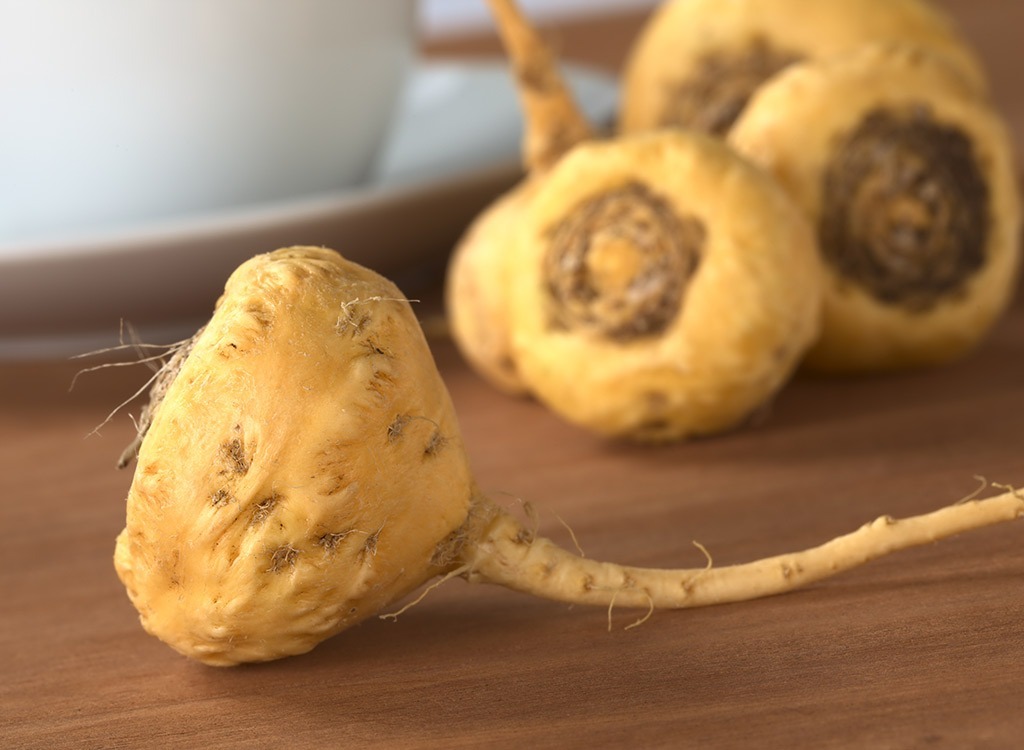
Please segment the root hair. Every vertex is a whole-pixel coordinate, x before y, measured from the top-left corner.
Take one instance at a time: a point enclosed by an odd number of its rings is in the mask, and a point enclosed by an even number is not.
[[[435,589],[453,578],[458,577],[470,572],[471,566],[467,564],[459,567],[450,571],[427,587],[413,600],[394,612],[377,615],[379,619],[397,621],[398,617],[421,602]]]

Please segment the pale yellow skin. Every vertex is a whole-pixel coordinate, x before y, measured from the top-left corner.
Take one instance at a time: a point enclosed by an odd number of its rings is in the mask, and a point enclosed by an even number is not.
[[[819,60],[850,51],[866,43],[898,42],[922,47],[948,59],[977,92],[987,91],[985,75],[979,60],[942,11],[926,0],[668,0],[659,7],[636,41],[625,70],[619,127],[626,133],[688,123],[665,120],[665,113],[676,87],[693,78],[707,55],[747,50],[754,39],[763,39],[772,46],[807,60]]]
[[[531,198],[538,180],[528,178],[488,207],[471,225],[455,249],[449,262],[445,290],[445,306],[451,335],[458,348],[477,373],[497,388],[511,395],[526,394],[526,388],[518,373],[511,349],[508,292],[509,287],[508,262],[515,249],[515,237],[522,219],[523,209]]]
[[[697,133],[666,132],[577,146],[551,171],[527,210],[510,276],[513,284],[512,342],[520,373],[534,394],[564,418],[603,435],[644,440],[671,440],[733,428],[770,399],[788,378],[818,333],[822,274],[810,226],[772,179],[734,154],[718,140]],[[699,266],[686,287],[681,307],[665,331],[627,341],[613,340],[584,331],[551,326],[546,281],[540,267],[549,246],[548,231],[583,201],[634,181],[645,185],[669,202],[678,215],[698,218],[707,230]],[[627,244],[598,237],[589,258],[592,271],[610,291],[627,285],[634,270],[634,249]]]
[[[409,304],[391,283],[325,249],[293,248],[255,257],[233,273],[211,319],[158,408],[142,446],[128,498],[126,528],[118,538],[114,562],[146,630],[188,656],[216,666],[303,653],[328,636],[369,616],[443,569],[431,561],[439,546],[468,516],[473,487],[453,409]]]
[[[936,121],[959,128],[970,137],[978,165],[982,168],[990,190],[989,229],[985,266],[971,276],[962,293],[947,296],[928,311],[914,311],[902,306],[882,302],[826,264],[826,281],[821,338],[809,353],[805,364],[814,369],[837,372],[872,371],[936,365],[958,359],[976,346],[1007,306],[1015,288],[1020,256],[1021,207],[1013,151],[1007,129],[997,113],[941,61],[914,49],[874,46],[826,62],[802,64],[789,69],[759,91],[731,132],[728,141],[738,151],[773,174],[816,227],[821,219],[823,174],[839,140],[873,110],[926,104]]]

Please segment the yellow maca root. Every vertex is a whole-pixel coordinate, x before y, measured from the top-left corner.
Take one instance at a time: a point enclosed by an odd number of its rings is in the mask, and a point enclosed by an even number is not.
[[[234,271],[215,310],[159,404],[143,440],[127,502],[127,526],[118,539],[115,564],[146,629],[184,653],[212,664],[269,659],[304,651],[331,634],[376,613],[380,608],[445,569],[431,561],[441,541],[464,523],[474,491],[453,410],[409,303],[391,283],[325,249],[293,248],[254,258]]]
[[[821,271],[810,227],[774,182],[712,138],[693,133],[665,132],[579,146],[552,170],[522,217],[519,246],[509,265],[513,356],[521,378],[535,395],[558,414],[599,434],[645,441],[667,441],[734,428],[773,397],[790,376],[818,333]]]
[[[981,63],[947,16],[932,3],[920,0],[669,0],[656,11],[633,46],[624,76],[620,122],[623,133],[673,127],[687,127],[722,135],[727,133],[752,96],[766,81],[795,62],[827,59],[870,43],[898,43],[923,48],[948,60],[978,93],[988,89]]]
[[[533,394],[566,419],[603,435],[646,441],[673,440],[735,427],[770,399],[788,377],[817,332],[821,278],[812,232],[781,190],[762,174],[713,139],[694,133],[667,132],[606,140],[586,139],[573,103],[558,78],[552,58],[511,0],[495,0],[492,5],[515,70],[533,73],[519,76],[530,131],[539,142],[574,145],[534,170],[525,184],[482,216],[452,259],[446,295],[455,338],[470,363],[503,390]],[[561,120],[567,119],[573,138],[559,137]]]
[[[678,608],[739,601],[788,591],[894,551],[1015,518],[1024,513],[1024,499],[1014,491],[984,500],[968,500],[934,513],[898,521],[886,517],[813,549],[735,566],[689,570],[646,570],[577,557],[534,535],[480,492],[472,480],[452,405],[409,306],[391,283],[325,249],[299,247],[255,257],[235,270],[208,325],[202,330],[158,404],[143,439],[127,504],[126,527],[117,540],[114,563],[146,630],[187,656],[217,667],[298,654],[390,606],[435,577],[461,576],[472,582],[494,583],[559,601],[644,608]]]
[[[827,371],[872,371],[943,364],[963,356],[977,345],[1005,309],[1013,293],[1020,260],[1021,209],[1014,154],[1008,132],[997,111],[940,58],[905,46],[873,45],[827,61],[795,65],[761,88],[729,135],[728,143],[774,176],[813,223],[826,272],[822,335],[805,360],[809,367]]]

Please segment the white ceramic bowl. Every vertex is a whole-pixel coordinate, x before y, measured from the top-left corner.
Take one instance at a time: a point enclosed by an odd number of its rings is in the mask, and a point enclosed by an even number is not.
[[[413,0],[0,0],[0,244],[47,236],[117,229],[153,220],[308,195],[359,184],[384,136],[404,75],[414,58],[415,12]]]

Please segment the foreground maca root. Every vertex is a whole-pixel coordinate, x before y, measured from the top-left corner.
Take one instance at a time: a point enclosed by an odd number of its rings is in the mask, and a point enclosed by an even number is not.
[[[503,390],[530,393],[567,420],[604,436],[642,441],[668,441],[727,430],[744,422],[779,391],[816,335],[820,311],[821,271],[811,226],[777,184],[712,137],[678,131],[602,140],[593,137],[560,78],[552,56],[511,0],[489,0],[516,74],[526,116],[527,179],[477,220],[455,254],[448,275],[447,298],[453,336],[469,362]]]
[[[1024,515],[1024,499],[1012,491],[984,500],[969,500],[924,516],[900,520],[884,517],[818,547],[742,565],[684,570],[652,570],[619,566],[578,557],[533,534],[479,491],[471,475],[453,408],[409,304],[392,284],[326,249],[296,247],[253,258],[234,271],[210,321],[196,337],[173,378],[158,389],[127,501],[126,527],[117,540],[114,562],[145,629],[183,654],[213,666],[263,661],[306,652],[323,640],[383,610],[433,578],[459,576],[565,602],[641,608],[679,608],[745,600],[788,591],[900,549]]]
[[[725,136],[759,88],[782,70],[797,62],[821,60],[851,51],[867,43],[899,43],[930,50],[948,60],[978,92],[988,87],[981,64],[946,15],[925,0],[686,0],[670,0],[659,7],[634,44],[624,76],[620,124],[624,133],[671,127],[691,128]]]

